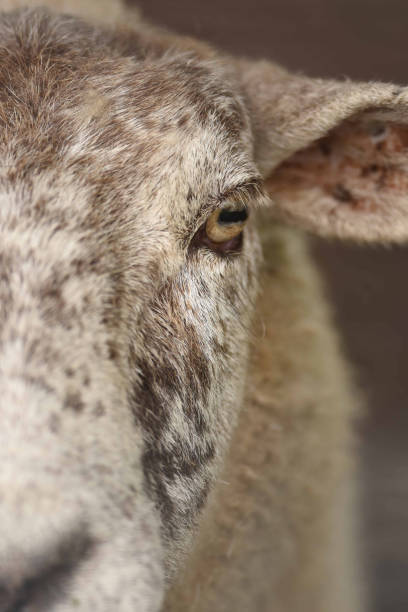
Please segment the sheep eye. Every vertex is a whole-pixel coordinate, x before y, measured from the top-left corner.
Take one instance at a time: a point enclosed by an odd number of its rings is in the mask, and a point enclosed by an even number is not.
[[[207,221],[205,226],[206,234],[209,240],[216,244],[223,244],[240,237],[248,217],[248,210],[244,207],[235,209],[228,207],[224,208],[218,209],[211,214]]]
[[[239,252],[241,250],[243,239],[242,233],[248,218],[248,211],[246,207],[241,204],[230,203],[214,211],[200,228],[194,237],[191,246],[196,247],[206,247],[219,254],[226,255]]]

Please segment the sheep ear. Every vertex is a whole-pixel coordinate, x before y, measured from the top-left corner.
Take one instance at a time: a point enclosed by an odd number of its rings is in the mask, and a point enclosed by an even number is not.
[[[276,214],[288,221],[324,236],[333,236],[360,241],[400,242],[408,239],[408,89],[385,84],[326,81],[291,75],[285,71],[266,62],[255,63],[243,62],[241,72],[255,137],[255,155],[273,202]]]

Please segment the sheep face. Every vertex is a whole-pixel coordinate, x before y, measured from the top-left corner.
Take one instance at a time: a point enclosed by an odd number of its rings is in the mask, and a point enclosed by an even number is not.
[[[25,598],[38,609],[156,610],[160,602],[163,577],[175,569],[205,501],[242,401],[251,314],[257,290],[258,240],[248,216],[261,195],[258,171],[253,161],[251,133],[245,107],[227,72],[214,61],[201,60],[175,52],[156,57],[153,52],[130,57],[125,42],[74,19],[55,17],[45,12],[24,11],[2,17],[0,120],[1,124],[0,237],[1,285],[0,310],[2,444],[0,580],[4,580],[3,610]]]

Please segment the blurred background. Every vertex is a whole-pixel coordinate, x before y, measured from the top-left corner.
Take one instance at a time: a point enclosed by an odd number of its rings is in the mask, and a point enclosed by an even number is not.
[[[355,368],[357,381],[368,401],[367,416],[360,425],[362,466],[361,473],[363,504],[363,538],[368,580],[372,597],[371,612],[408,612],[408,370],[408,248],[364,248],[315,240],[313,247],[315,256],[325,278],[327,289],[334,305],[338,323],[343,333],[345,349]],[[137,4],[148,19],[178,31],[208,40],[227,51],[246,56],[270,58],[307,75],[341,78],[346,76],[362,80],[373,79],[408,84],[408,68],[405,54],[408,48],[408,0],[136,0]]]

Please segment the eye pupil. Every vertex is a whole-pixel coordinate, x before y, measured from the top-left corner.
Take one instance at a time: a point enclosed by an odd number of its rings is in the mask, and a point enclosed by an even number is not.
[[[246,221],[248,217],[248,211],[244,208],[240,210],[229,210],[225,209],[221,211],[218,217],[218,224],[225,225],[237,223],[241,223]]]

